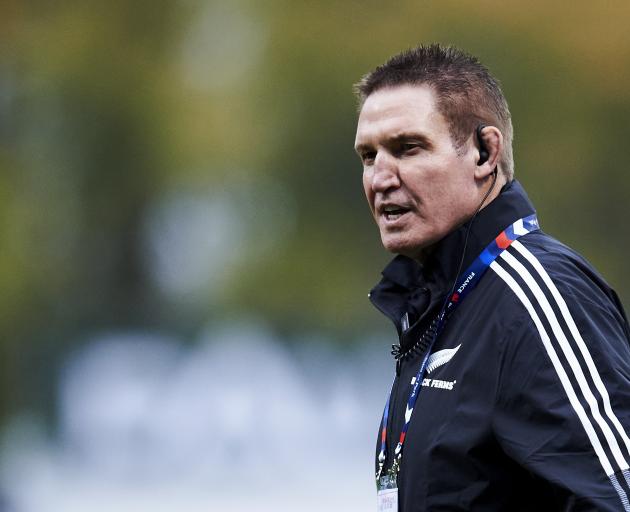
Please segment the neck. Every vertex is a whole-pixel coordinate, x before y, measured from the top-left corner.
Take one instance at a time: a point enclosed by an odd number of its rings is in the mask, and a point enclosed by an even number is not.
[[[496,199],[507,182],[507,180],[503,173],[497,170],[485,180],[489,182],[480,188],[482,188],[481,193],[483,194],[481,202],[476,212],[477,213],[489,204],[495,199]]]

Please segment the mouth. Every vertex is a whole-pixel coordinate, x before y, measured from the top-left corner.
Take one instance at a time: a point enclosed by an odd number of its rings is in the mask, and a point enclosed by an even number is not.
[[[393,204],[388,204],[379,206],[379,212],[381,216],[386,222],[391,223],[398,221],[410,212],[410,209],[401,205]]]

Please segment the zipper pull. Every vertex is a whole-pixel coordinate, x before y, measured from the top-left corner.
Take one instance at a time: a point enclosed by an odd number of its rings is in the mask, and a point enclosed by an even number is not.
[[[396,362],[396,376],[400,376],[401,359],[402,355],[401,345],[399,344],[393,344],[391,353],[394,357]]]

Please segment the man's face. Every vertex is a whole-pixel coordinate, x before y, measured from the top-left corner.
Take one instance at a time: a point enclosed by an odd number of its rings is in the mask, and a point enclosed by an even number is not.
[[[474,178],[478,153],[470,139],[458,154],[452,143],[448,123],[436,108],[433,91],[427,86],[404,85],[379,90],[368,96],[360,112],[357,129],[355,148],[363,163],[363,184],[368,203],[379,228],[383,245],[389,251],[420,259],[426,249],[441,239],[471,216],[478,205],[478,187]]]

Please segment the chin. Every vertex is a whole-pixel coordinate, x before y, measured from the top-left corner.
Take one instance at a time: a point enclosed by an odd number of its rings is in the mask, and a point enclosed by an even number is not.
[[[409,236],[409,233],[395,232],[381,232],[381,240],[384,247],[388,252],[405,256],[416,260],[421,261],[429,248],[439,241],[442,238],[438,236],[429,236],[425,233],[413,233],[417,236]]]
[[[386,236],[382,236],[382,242],[384,247],[387,251],[392,253],[406,256],[413,259],[418,259],[426,245],[412,240],[403,240],[393,237],[385,235]]]

